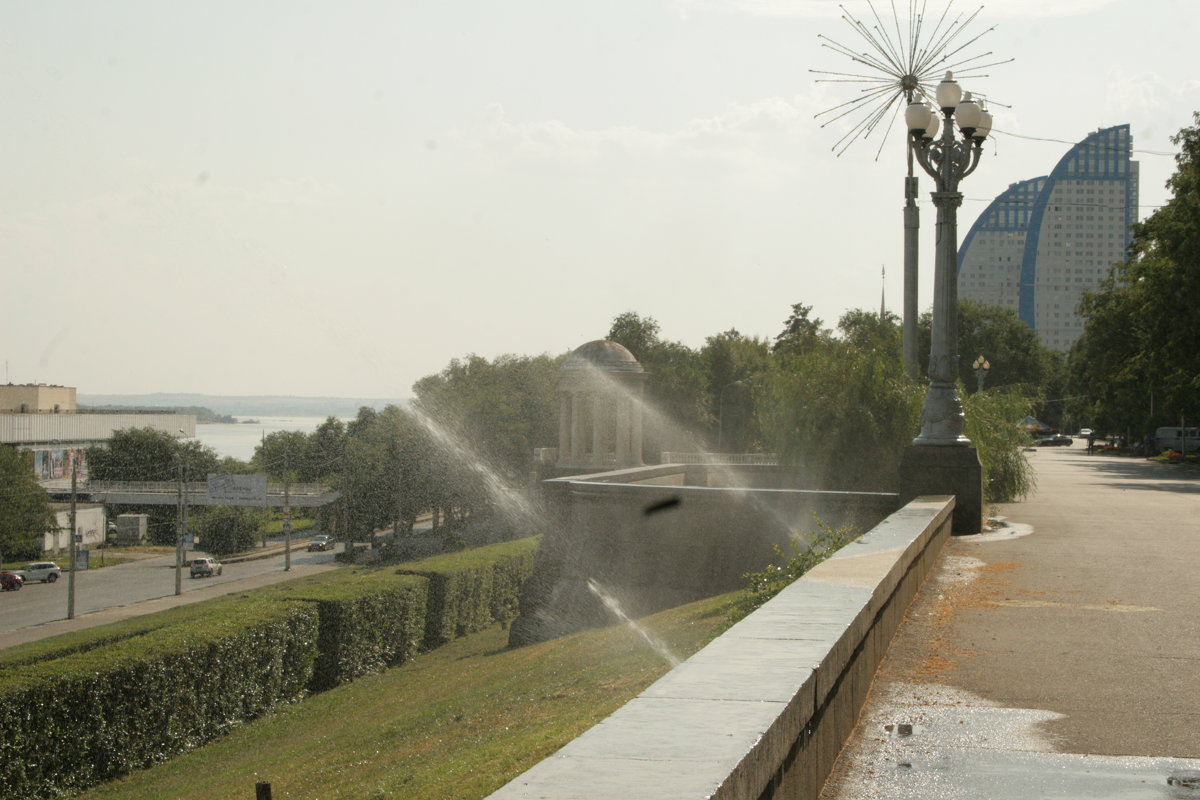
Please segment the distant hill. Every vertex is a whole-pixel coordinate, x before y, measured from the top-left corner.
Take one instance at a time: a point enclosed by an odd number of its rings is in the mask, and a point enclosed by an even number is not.
[[[389,404],[408,408],[409,400],[390,398],[356,398],[277,396],[224,396],[200,394],[164,393],[119,395],[115,394],[88,394],[78,393],[77,402],[80,406],[99,407],[173,408],[188,407],[204,407],[223,415],[252,416],[301,416],[318,417],[329,416],[348,417],[356,415],[361,407],[365,406],[380,410]]]
[[[238,422],[232,415],[220,414],[206,407],[198,406],[152,406],[148,407],[124,405],[96,405],[78,404],[78,412],[83,413],[164,413],[187,414],[195,416],[197,423],[223,423],[228,424]]]

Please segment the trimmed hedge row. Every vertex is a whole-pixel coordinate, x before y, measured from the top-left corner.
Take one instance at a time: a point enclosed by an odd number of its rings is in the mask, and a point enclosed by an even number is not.
[[[432,649],[467,634],[481,630],[498,621],[505,625],[518,615],[521,586],[532,571],[538,537],[523,539],[430,558],[401,567],[398,571],[402,574],[418,575],[429,579],[428,603],[424,644],[426,649]]]
[[[172,625],[91,650],[5,670],[0,676],[0,785],[14,795],[54,796],[78,791],[193,748],[274,707],[302,697],[311,678],[317,643],[317,610],[311,606],[239,597],[212,604],[204,624]]]
[[[50,797],[78,791],[193,748],[278,705],[403,662],[424,650],[517,616],[521,586],[532,570],[536,537],[432,558],[394,568],[337,570],[243,594],[219,598],[14,648],[0,655],[0,786],[14,795]]]
[[[361,676],[403,663],[418,653],[424,633],[429,581],[417,576],[396,574],[391,571],[354,570],[359,573],[347,579],[342,571],[327,574],[324,578],[282,584],[272,590],[270,595],[315,604],[319,621],[317,645],[318,654],[309,688],[313,691],[322,691]]]
[[[209,601],[182,606],[101,626],[58,635],[53,637],[0,650],[0,674],[12,667],[44,662],[116,643],[128,639],[140,636],[171,625],[190,624],[203,624],[215,611],[215,604],[231,602],[229,598],[219,598]]]

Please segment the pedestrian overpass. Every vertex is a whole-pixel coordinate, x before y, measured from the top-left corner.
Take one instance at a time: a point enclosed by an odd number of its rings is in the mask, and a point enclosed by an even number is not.
[[[148,482],[78,481],[75,492],[77,502],[102,502],[117,505],[176,505],[182,501],[188,506],[229,505],[227,501],[210,498],[207,482],[186,482],[170,481]],[[297,484],[268,483],[265,505],[269,507],[321,507],[336,500],[342,495],[328,486],[319,484]],[[43,487],[57,501],[69,500],[72,490],[68,479],[41,482]]]

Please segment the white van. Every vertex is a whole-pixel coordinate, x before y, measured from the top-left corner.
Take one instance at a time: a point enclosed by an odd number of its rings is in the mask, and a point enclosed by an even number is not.
[[[1168,448],[1183,453],[1189,453],[1200,452],[1200,428],[1190,427],[1161,427],[1156,430],[1155,437],[1156,448],[1160,451]]]

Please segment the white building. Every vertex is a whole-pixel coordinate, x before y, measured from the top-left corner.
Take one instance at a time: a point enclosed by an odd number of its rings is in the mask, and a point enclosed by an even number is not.
[[[1082,293],[1096,289],[1114,263],[1125,262],[1138,207],[1138,163],[1132,160],[1132,140],[1128,124],[1095,131],[1068,152],[1049,175],[1013,184],[984,210],[965,237],[959,251],[959,297],[1013,309],[1046,346],[1066,352],[1083,331],[1083,320],[1076,312]]]
[[[119,430],[138,428],[150,428],[178,438],[194,437],[196,421],[195,415],[162,413],[101,413],[79,412],[76,404],[76,389],[72,387],[32,384],[20,385],[0,385],[0,443],[33,453],[35,473],[42,482],[70,479],[72,464],[78,462],[81,477],[86,477],[85,448],[105,443]]]

